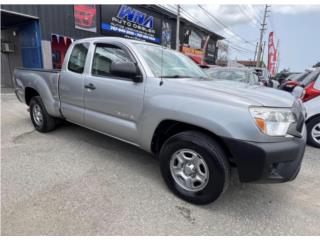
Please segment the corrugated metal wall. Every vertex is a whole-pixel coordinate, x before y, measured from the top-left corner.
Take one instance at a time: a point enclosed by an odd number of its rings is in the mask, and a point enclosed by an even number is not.
[[[41,34],[43,40],[50,40],[52,34],[56,33],[62,35],[69,36],[75,39],[85,38],[88,37],[100,36],[100,27],[97,23],[97,33],[88,32],[83,30],[75,29],[73,13],[73,5],[1,5],[1,9],[31,15],[39,18],[40,22]],[[97,19],[100,19],[100,7],[101,6],[97,5]]]

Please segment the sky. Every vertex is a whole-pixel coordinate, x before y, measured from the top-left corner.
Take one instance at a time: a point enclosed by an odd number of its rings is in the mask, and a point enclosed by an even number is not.
[[[269,32],[274,30],[276,44],[279,38],[280,63],[279,70],[288,68],[292,71],[302,71],[320,61],[320,4],[318,5],[271,5],[267,20],[267,29],[264,35],[264,40],[267,42]],[[263,16],[264,5],[181,5],[181,12],[182,16],[225,37],[230,50],[229,57],[231,59],[246,60],[254,58],[255,47],[259,37],[259,31]],[[263,57],[266,64],[267,62],[267,46]],[[172,5],[165,5],[170,9],[174,10],[176,6]],[[209,14],[205,13],[204,8]]]

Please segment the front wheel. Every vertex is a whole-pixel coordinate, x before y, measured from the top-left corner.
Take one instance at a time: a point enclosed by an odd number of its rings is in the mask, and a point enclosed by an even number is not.
[[[31,120],[36,130],[40,132],[47,132],[51,131],[55,129],[56,123],[55,119],[51,116],[48,113],[42,101],[40,96],[34,96],[30,101],[29,108],[30,106],[30,114]]]
[[[320,148],[320,116],[313,119],[309,122],[307,124],[307,133],[308,135],[307,140],[309,144],[315,147]]]
[[[196,204],[207,204],[216,200],[226,189],[228,185],[230,171],[227,158],[223,150],[217,142],[209,136],[200,132],[190,131],[186,131],[173,136],[166,141],[160,151],[160,166],[162,175],[168,187],[179,197],[189,202]]]

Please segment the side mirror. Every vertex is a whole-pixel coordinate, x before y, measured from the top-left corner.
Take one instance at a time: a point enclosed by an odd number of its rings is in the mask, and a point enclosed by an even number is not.
[[[304,88],[301,87],[301,86],[297,86],[293,89],[292,94],[295,98],[299,98],[303,97],[304,93]]]
[[[134,63],[130,62],[113,62],[111,65],[110,69],[110,73],[116,76],[128,78],[132,79],[135,82],[142,82],[142,77],[140,76],[138,76],[138,69],[136,65]]]

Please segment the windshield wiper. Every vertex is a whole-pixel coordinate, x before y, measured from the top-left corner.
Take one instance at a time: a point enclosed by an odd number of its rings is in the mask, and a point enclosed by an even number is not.
[[[191,76],[177,75],[166,75],[162,76],[159,77],[163,78],[191,78]]]

